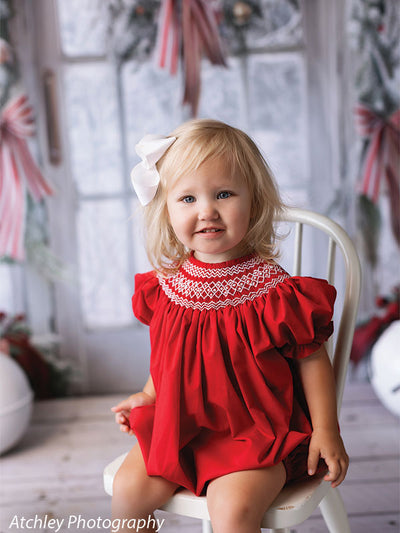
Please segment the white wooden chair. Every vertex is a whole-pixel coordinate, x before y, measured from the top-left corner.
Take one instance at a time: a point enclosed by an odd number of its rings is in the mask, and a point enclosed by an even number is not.
[[[301,262],[303,247],[303,226],[312,226],[328,236],[327,257],[327,272],[326,279],[334,285],[336,254],[337,248],[341,252],[344,262],[344,270],[345,284],[342,308],[339,314],[337,333],[334,348],[332,339],[328,344],[335,375],[338,410],[340,409],[359,301],[361,274],[360,263],[352,241],[341,227],[327,217],[305,210],[289,208],[282,219],[283,222],[295,223],[294,252],[294,263],[292,275],[301,275]],[[319,505],[323,517],[330,533],[351,533],[345,508],[338,490],[331,487],[329,482],[324,482],[323,477],[290,484],[283,489],[264,516],[261,528],[269,528],[275,533],[290,533],[290,528],[305,521]],[[206,497],[197,497],[188,490],[180,490],[160,509],[176,514],[201,519],[203,523],[203,533],[212,533],[207,506]],[[126,454],[123,454],[105,467],[104,474],[104,486],[107,493],[112,495],[113,479]]]

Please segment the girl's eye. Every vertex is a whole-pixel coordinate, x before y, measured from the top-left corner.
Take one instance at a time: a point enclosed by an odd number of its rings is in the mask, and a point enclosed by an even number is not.
[[[192,203],[196,200],[195,199],[194,197],[189,195],[190,196],[186,196],[182,198],[182,201],[185,203]]]
[[[225,199],[230,197],[231,195],[232,194],[228,191],[221,191],[219,194],[218,192],[217,199]]]

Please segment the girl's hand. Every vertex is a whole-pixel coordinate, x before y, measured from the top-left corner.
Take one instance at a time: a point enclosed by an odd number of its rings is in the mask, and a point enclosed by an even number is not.
[[[129,434],[129,435],[133,435],[135,433],[130,428],[129,421],[129,417],[131,410],[137,407],[146,405],[150,405],[154,403],[155,399],[151,396],[145,392],[140,392],[130,396],[115,406],[110,409],[115,413],[115,419],[116,423],[120,424],[120,430]]]
[[[308,459],[308,471],[309,475],[313,475],[316,471],[317,465],[320,458],[323,458],[328,466],[329,471],[325,476],[323,480],[330,481],[333,488],[338,486],[345,478],[349,463],[349,458],[346,451],[338,430],[317,429],[313,431],[310,441]]]

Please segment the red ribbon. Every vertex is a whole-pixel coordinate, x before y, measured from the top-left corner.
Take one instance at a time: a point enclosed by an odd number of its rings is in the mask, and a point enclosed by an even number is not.
[[[362,137],[369,138],[369,142],[363,163],[362,175],[361,192],[367,196],[375,203],[378,201],[380,185],[382,178],[387,178],[390,190],[394,186],[398,188],[400,184],[400,110],[395,111],[387,120],[380,116],[374,111],[362,104],[358,104],[355,109],[356,117],[356,123],[359,132]]]
[[[168,66],[171,74],[177,73],[180,52],[182,51],[185,83],[183,102],[190,105],[193,117],[197,114],[200,92],[200,78],[201,58],[203,53],[207,56],[212,64],[226,65],[218,30],[217,14],[210,0],[184,0],[181,4],[176,0],[162,0],[159,21],[157,48],[158,65],[163,68]]]
[[[31,156],[27,145],[26,138],[34,134],[34,125],[32,109],[28,104],[28,99],[26,95],[20,95],[9,101],[1,112],[0,117],[0,256],[7,256],[17,260],[22,260],[24,256],[25,193],[27,187],[32,197],[37,201],[46,195],[50,195],[54,192],[42,175]]]
[[[176,74],[178,65],[180,41],[181,39],[181,34],[178,16],[177,0],[164,0],[161,5],[159,20],[159,27],[157,49],[158,47],[158,65],[162,68],[169,66],[170,74]]]

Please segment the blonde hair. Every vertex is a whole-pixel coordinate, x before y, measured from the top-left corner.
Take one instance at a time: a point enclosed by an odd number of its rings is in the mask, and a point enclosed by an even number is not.
[[[278,237],[273,223],[284,207],[270,168],[254,142],[243,131],[219,121],[208,119],[196,119],[183,124],[171,133],[176,139],[157,164],[160,177],[160,183],[155,197],[144,209],[146,240],[146,248],[149,260],[156,271],[164,275],[175,273],[191,252],[177,238],[169,220],[167,205],[167,186],[188,172],[196,170],[206,161],[222,158],[229,169],[241,175],[249,189],[251,196],[251,218],[247,234],[244,239],[249,252],[254,252],[268,261],[278,257],[276,242]]]

